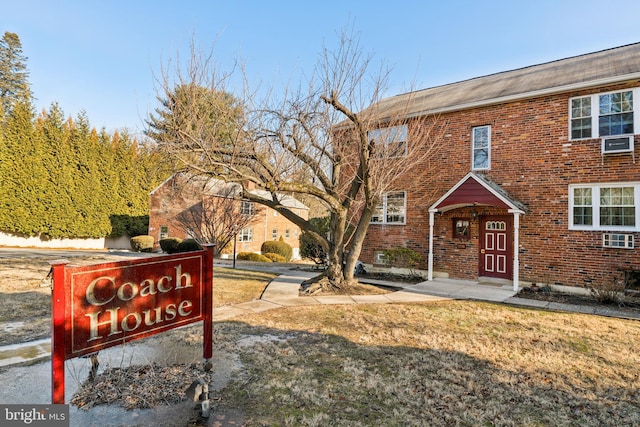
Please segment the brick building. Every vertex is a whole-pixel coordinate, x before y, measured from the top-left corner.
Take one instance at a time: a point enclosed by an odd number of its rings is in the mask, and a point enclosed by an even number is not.
[[[412,248],[424,256],[429,278],[437,276],[476,280],[488,279],[513,283],[514,288],[531,282],[583,287],[609,280],[612,273],[621,276],[640,269],[640,260],[638,236],[640,231],[640,165],[636,160],[640,119],[640,65],[640,43],[616,48],[400,95],[383,100],[375,106],[382,123],[400,118],[405,121],[393,134],[405,135],[407,144],[428,144],[428,141],[412,140],[418,127],[432,124],[437,149],[425,164],[406,173],[385,197],[369,229],[360,260],[374,265],[383,261],[382,250],[399,246]]]
[[[240,194],[242,190],[240,184],[229,184],[217,179],[206,179],[195,177],[186,177],[182,175],[173,175],[150,193],[149,235],[155,238],[157,250],[159,240],[168,237],[176,237],[181,239],[197,237],[199,230],[208,227],[236,227],[236,252],[251,252],[260,253],[262,242],[283,238],[293,249],[293,259],[299,259],[299,245],[300,228],[274,210],[243,199]],[[308,207],[292,197],[283,196],[281,202],[303,218],[308,219]],[[229,256],[233,245],[233,239],[226,249],[222,251],[223,256]],[[268,193],[255,189],[251,190],[266,199]],[[219,218],[209,221],[205,218],[214,216]],[[222,221],[220,217],[227,217]]]

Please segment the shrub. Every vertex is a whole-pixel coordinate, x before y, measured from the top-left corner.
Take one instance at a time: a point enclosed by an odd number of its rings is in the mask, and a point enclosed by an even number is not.
[[[273,262],[286,262],[286,259],[282,255],[274,253],[265,253],[264,255],[265,257],[270,259]]]
[[[398,247],[396,248],[388,249],[384,251],[385,256],[390,264],[395,267],[408,268],[410,271],[411,276],[416,276],[415,269],[423,262],[423,258],[417,251],[404,247]]]
[[[148,235],[142,235],[138,236],[130,238],[130,244],[133,251],[138,252],[150,252],[153,250],[154,238]]]
[[[309,232],[303,230],[299,237],[300,247],[300,256],[306,259],[310,259],[317,264],[324,265],[327,261],[327,255],[323,248],[312,236]],[[330,217],[309,218],[309,223],[314,227],[322,234],[327,235],[329,230]]]
[[[277,241],[267,241],[262,244],[261,248],[261,252],[264,254],[269,253],[281,255],[285,259],[286,263],[290,261],[293,255],[293,250],[291,246],[282,239]]]
[[[202,250],[202,246],[194,239],[185,239],[179,243],[176,249],[176,252],[180,253],[182,252],[186,252]]]
[[[160,240],[159,243],[160,246],[163,251],[169,254],[172,254],[177,252],[178,246],[182,241],[182,239],[178,238],[166,238]]]
[[[613,275],[609,280],[603,280],[597,283],[592,283],[589,289],[591,295],[598,303],[605,304],[621,304],[625,298],[625,280]]]
[[[239,260],[253,261],[258,262],[273,262],[268,258],[264,256],[264,255],[251,252],[241,252],[239,253],[238,253],[236,258]]]

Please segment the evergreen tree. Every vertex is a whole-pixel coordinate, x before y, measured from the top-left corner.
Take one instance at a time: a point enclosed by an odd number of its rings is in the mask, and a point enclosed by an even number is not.
[[[0,231],[9,233],[48,238],[96,238],[125,233],[146,234],[149,192],[167,177],[168,173],[159,168],[159,156],[130,137],[128,132],[109,134],[103,129],[99,132],[92,128],[85,113],[81,112],[75,120],[66,118],[61,108],[55,103],[36,118],[32,104],[24,57],[18,35],[6,32],[0,43]]]
[[[31,99],[31,92],[28,80],[28,72],[26,64],[27,58],[23,55],[21,42],[17,34],[9,32],[5,32],[0,42],[0,112],[9,113],[17,101],[26,101]]]
[[[43,231],[43,219],[47,217],[43,201],[44,195],[44,186],[47,181],[47,171],[42,162],[46,150],[40,137],[34,133],[33,123],[34,115],[29,102],[17,102],[5,122],[3,135],[0,189],[0,229],[6,230],[27,235],[35,235]]]

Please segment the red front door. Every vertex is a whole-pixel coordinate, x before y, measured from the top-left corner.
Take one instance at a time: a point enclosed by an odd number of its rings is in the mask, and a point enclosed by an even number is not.
[[[511,217],[481,217],[480,222],[480,238],[479,275],[482,277],[490,277],[508,279],[512,279],[513,254],[512,245],[512,221]]]

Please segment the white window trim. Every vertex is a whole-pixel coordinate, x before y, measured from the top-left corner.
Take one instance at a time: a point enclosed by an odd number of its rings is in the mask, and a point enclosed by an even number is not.
[[[376,222],[373,221],[369,223],[371,224],[397,225],[406,225],[407,217],[407,191],[389,191],[383,195],[382,205],[382,221]],[[403,202],[404,220],[401,222],[387,222],[387,195],[391,193],[403,193]]]
[[[616,182],[612,183],[575,184],[569,185],[569,209],[568,213],[569,219],[569,230],[592,231],[611,231],[634,232],[640,231],[640,182]],[[634,187],[635,226],[600,226],[600,188],[613,188],[615,187]],[[574,203],[573,188],[592,188],[592,225],[574,225],[573,221],[574,217],[573,213]]]
[[[471,169],[475,171],[478,170],[491,170],[491,148],[492,130],[490,125],[483,125],[481,126],[474,126],[471,133],[472,138],[471,145]],[[487,167],[477,168],[475,166],[475,150],[476,152],[475,145],[475,129],[479,129],[481,128],[487,128],[488,130],[487,163]]]
[[[254,215],[254,203],[250,201],[244,200],[242,200],[241,203],[240,211],[241,215],[251,216]]]
[[[242,228],[238,234],[238,241],[241,242],[251,242],[253,241],[252,236],[253,238],[253,229],[251,228]]]
[[[588,95],[578,96],[570,98],[568,102],[568,135],[570,141],[575,141],[628,136],[640,133],[638,131],[640,124],[640,104],[636,104],[640,99],[640,88],[627,88],[605,92],[600,92]],[[633,92],[633,100],[634,106],[633,110],[634,130],[634,134],[627,134],[600,136],[599,133],[599,97],[602,95],[629,91]],[[592,133],[591,137],[577,138],[572,138],[572,101],[576,99],[586,98],[591,97],[591,125]]]
[[[403,140],[389,140],[388,138],[384,138],[383,140],[377,142],[383,142],[386,148],[392,143],[397,144],[402,144],[403,152],[401,155],[393,156],[389,156],[389,158],[395,158],[406,157],[408,153],[408,141],[409,137],[408,132],[408,125],[404,124],[402,125],[392,126],[384,128],[379,128],[368,131],[368,139],[371,140],[373,133],[380,133],[381,140],[382,136],[391,134],[393,129],[404,129],[400,131],[406,135]]]

